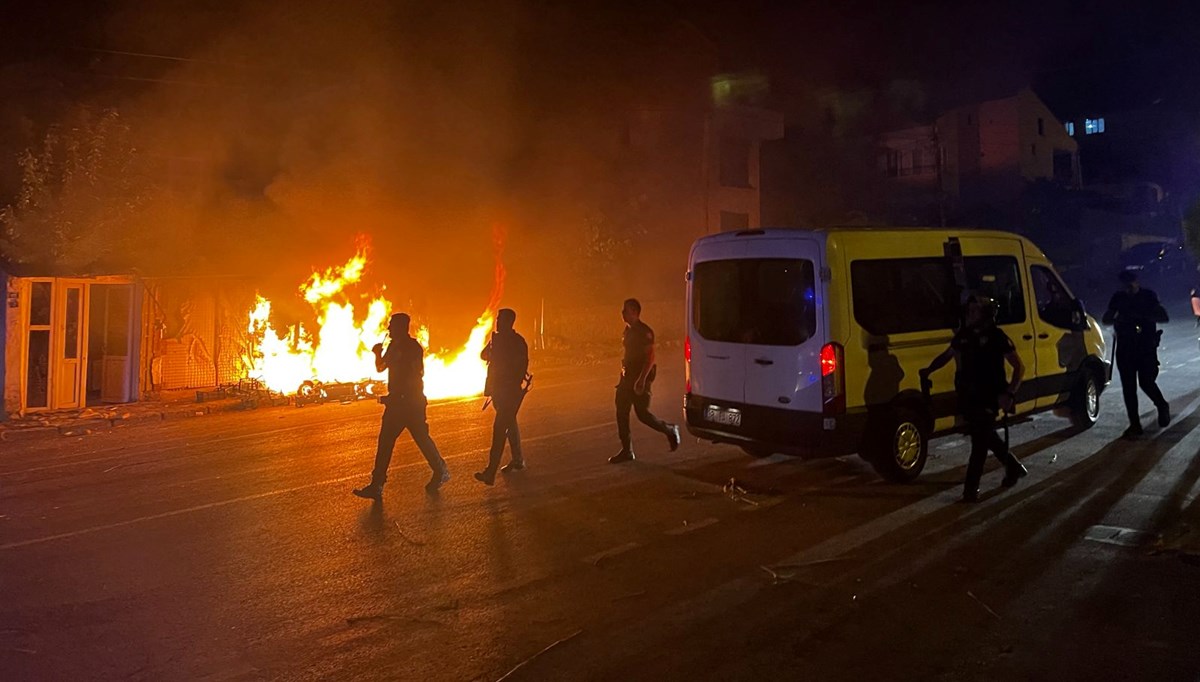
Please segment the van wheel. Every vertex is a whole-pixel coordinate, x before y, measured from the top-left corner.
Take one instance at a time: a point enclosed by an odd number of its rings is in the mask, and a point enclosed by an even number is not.
[[[747,454],[756,458],[764,458],[772,456],[774,452],[771,448],[760,445],[741,445],[740,448]]]
[[[1076,427],[1086,429],[1094,425],[1098,419],[1099,413],[1099,402],[1100,388],[1095,373],[1089,369],[1084,371],[1084,378],[1072,393],[1069,399],[1070,415],[1070,422]]]
[[[902,483],[913,481],[921,472],[927,461],[930,421],[913,409],[901,407],[892,411],[869,431],[870,439],[867,444],[867,458],[877,472],[886,480]]]

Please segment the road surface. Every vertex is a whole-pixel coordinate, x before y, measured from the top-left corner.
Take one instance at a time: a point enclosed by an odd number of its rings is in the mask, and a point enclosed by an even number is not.
[[[453,480],[438,496],[425,495],[428,469],[407,436],[401,438],[382,505],[349,494],[367,480],[381,408],[369,403],[258,410],[39,442],[0,444],[0,677],[7,680],[501,679],[784,679],[1195,679],[1200,667],[1195,625],[1200,614],[1200,569],[1186,552],[1153,551],[1187,534],[1200,490],[1200,354],[1190,322],[1168,329],[1161,383],[1176,412],[1174,424],[1134,442],[1118,439],[1126,425],[1117,384],[1103,396],[1101,424],[1077,435],[1049,414],[1013,428],[1012,440],[1031,475],[1010,491],[991,461],[980,505],[958,505],[966,442],[953,436],[933,441],[929,466],[915,485],[885,484],[857,457],[808,462],[781,456],[756,461],[732,447],[686,441],[670,454],[664,438],[634,423],[636,463],[614,466],[605,461],[618,448],[611,413],[615,371],[609,366],[541,371],[521,416],[529,469],[486,488],[470,478],[484,463],[491,422],[476,400],[430,406],[431,431],[452,468]],[[652,406],[670,420],[680,413],[681,367],[664,365]],[[746,494],[724,491],[732,478]]]

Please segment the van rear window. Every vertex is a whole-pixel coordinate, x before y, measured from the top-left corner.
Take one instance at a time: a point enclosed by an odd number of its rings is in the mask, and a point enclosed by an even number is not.
[[[816,333],[815,279],[813,262],[802,259],[737,259],[702,262],[695,265],[692,277],[692,322],[698,334],[705,339],[714,341],[777,346],[795,346],[803,343]]]
[[[851,263],[852,294],[855,320],[870,334],[880,335],[952,329],[957,328],[960,314],[959,295],[951,265],[942,257],[860,260]],[[998,305],[997,323],[1003,325],[1023,322],[1026,318],[1023,293],[1017,259],[1007,256],[970,256],[963,259],[967,289],[990,296]]]

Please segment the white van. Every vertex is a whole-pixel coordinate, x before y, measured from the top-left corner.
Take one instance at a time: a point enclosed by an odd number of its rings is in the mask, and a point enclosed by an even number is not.
[[[1056,408],[1080,427],[1092,426],[1098,416],[1099,396],[1112,374],[1101,329],[1069,291],[1043,253],[1027,239],[1006,232],[960,229],[855,227],[823,229],[759,229],[705,236],[692,245],[687,276],[687,312],[685,416],[689,432],[703,440],[737,444],[756,457],[779,451],[810,456],[835,456],[858,452],[886,479],[912,481],[925,466],[929,436],[956,428],[953,362],[931,376],[933,390],[923,393],[917,372],[947,347],[959,319],[964,292],[986,293],[998,303],[997,323],[1014,342],[1027,370],[1017,399],[1016,416]]]

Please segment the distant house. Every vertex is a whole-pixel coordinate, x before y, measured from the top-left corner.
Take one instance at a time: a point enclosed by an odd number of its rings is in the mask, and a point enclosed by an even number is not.
[[[931,200],[945,202],[950,208],[976,204],[1011,205],[1018,201],[1028,183],[1044,180],[1069,188],[1078,188],[1081,184],[1078,145],[1066,128],[1031,90],[1024,90],[1012,96],[959,107],[941,114],[933,124],[915,126],[886,133],[879,137],[878,170],[890,180],[888,194],[898,202],[927,203]]]
[[[247,313],[255,296],[250,282],[240,278],[186,277],[143,277],[130,272],[101,274],[63,271],[52,267],[0,263],[0,288],[5,294],[0,316],[0,417],[83,408],[89,405],[134,402],[167,390],[204,388],[237,381],[245,375]]]

